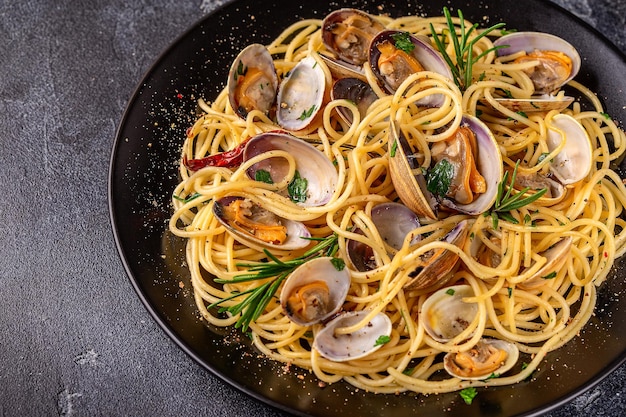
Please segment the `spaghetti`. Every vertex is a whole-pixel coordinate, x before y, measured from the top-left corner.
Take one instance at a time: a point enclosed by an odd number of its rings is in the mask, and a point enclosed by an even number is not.
[[[231,151],[250,137],[279,129],[272,118],[255,109],[241,119],[230,106],[226,88],[211,102],[199,101],[203,113],[188,131],[181,158],[180,182],[173,193],[174,212],[169,225],[172,233],[187,239],[186,255],[198,309],[206,321],[217,326],[234,326],[244,313],[222,313],[214,304],[224,307],[236,305],[246,293],[266,283],[267,279],[228,283],[254,264],[268,262],[268,254],[237,239],[216,217],[213,206],[224,196],[239,196],[269,209],[279,217],[305,223],[314,239],[337,235],[337,257],[346,260],[352,282],[342,310],[382,312],[392,320],[392,331],[382,347],[363,358],[340,362],[329,360],[312,347],[314,335],[323,324],[300,326],[290,320],[278,301],[280,287],[257,318],[248,324],[255,347],[270,358],[310,370],[326,384],[342,380],[365,390],[378,393],[442,393],[473,386],[514,384],[529,377],[549,352],[559,348],[576,336],[594,312],[596,289],[606,278],[615,260],[625,252],[624,220],[620,217],[626,202],[626,186],[612,168],[626,150],[626,135],[606,114],[594,93],[574,80],[567,85],[579,92],[579,100],[564,109],[523,114],[506,108],[498,99],[504,90],[518,98],[531,98],[535,88],[524,70],[535,63],[520,63],[495,55],[491,38],[484,36],[473,45],[475,56],[487,51],[473,66],[473,82],[462,90],[451,79],[426,70],[409,76],[392,95],[383,91],[371,70],[364,72],[377,97],[363,116],[353,101],[342,99],[326,101],[320,117],[294,135],[313,144],[335,165],[338,175],[336,188],[327,204],[307,208],[277,193],[295,174],[293,157],[285,152],[272,155],[288,159],[291,169],[283,183],[271,184],[248,178],[245,171],[262,157],[233,166],[207,166],[193,171],[183,162]],[[412,235],[422,237],[417,244],[407,238],[399,250],[390,250],[370,217],[375,205],[400,200],[388,171],[391,148],[390,120],[396,121],[419,154],[422,167],[432,166],[430,148],[458,129],[464,114],[476,115],[491,129],[501,153],[504,169],[510,173],[518,163],[518,174],[548,176],[550,161],[560,150],[550,150],[546,139],[556,114],[568,114],[581,124],[589,137],[593,148],[591,170],[582,180],[566,186],[562,196],[544,197],[511,211],[494,223],[494,216],[440,210],[436,219],[423,219]],[[449,341],[437,341],[427,333],[419,316],[432,290],[407,290],[408,275],[405,266],[441,248],[460,258],[447,285],[468,285],[474,294],[463,301],[476,304],[478,315],[459,336]],[[443,353],[468,351],[484,338],[501,339],[515,344],[523,356],[511,370],[488,380],[473,381],[452,377],[443,371]],[[312,55],[323,69],[329,85],[332,75],[320,55],[332,55],[322,41],[321,20],[302,20],[285,29],[268,47],[280,80],[303,59]],[[446,17],[375,17],[386,27],[433,38],[430,27],[438,34],[450,35]],[[539,279],[531,277],[547,262],[545,253],[563,238],[571,239],[571,247],[559,267]],[[376,267],[362,272],[353,267],[348,258],[349,241],[358,241],[371,248]],[[462,245],[446,243],[444,236],[462,221],[467,221],[469,232]],[[442,98],[442,105],[434,108],[414,104],[432,93]],[[276,253],[275,258],[283,262],[301,257],[304,250]],[[472,24],[453,18],[458,34]],[[339,117],[347,109],[351,115],[351,124]],[[341,330],[356,332],[363,322]],[[496,29],[488,36],[497,38],[503,33]],[[215,285],[214,277],[226,284]],[[454,42],[448,39],[449,54]]]

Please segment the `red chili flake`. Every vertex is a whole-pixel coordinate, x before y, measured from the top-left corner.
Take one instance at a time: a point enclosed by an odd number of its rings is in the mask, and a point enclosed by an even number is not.
[[[604,257],[607,258],[608,258],[608,252],[604,252]]]
[[[240,165],[243,160],[243,151],[249,139],[246,139],[234,148],[231,150],[220,153],[199,159],[187,159],[186,154],[183,158],[183,164],[192,171],[197,171],[205,167],[210,166],[231,168]]]
[[[178,99],[182,99],[183,97],[184,96],[180,93],[178,93],[177,96]]]

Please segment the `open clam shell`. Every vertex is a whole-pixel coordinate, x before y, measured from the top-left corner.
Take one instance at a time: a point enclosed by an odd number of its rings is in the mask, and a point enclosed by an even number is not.
[[[450,68],[442,56],[431,44],[428,38],[417,37],[399,30],[385,30],[378,33],[371,41],[368,63],[373,73],[377,78],[381,87],[392,95],[404,80],[411,74],[421,71],[431,71],[442,75],[452,80],[453,78]],[[442,98],[437,94],[419,101],[419,105],[432,106],[439,106]],[[410,48],[404,46],[407,42],[414,47]]]
[[[459,259],[459,255],[451,250],[440,248],[428,256],[419,258],[415,264],[405,266],[410,279],[404,286],[405,290],[414,290],[437,289],[448,283],[451,277],[450,273],[456,265]],[[467,220],[464,220],[459,223],[444,237],[444,241],[460,247],[462,247],[465,243],[469,229],[469,224]]]
[[[391,149],[389,153],[389,169],[393,185],[401,201],[410,209],[419,215],[433,220],[437,218],[437,214],[438,202],[432,194],[427,188],[424,173],[417,160],[413,156],[413,152],[398,123],[392,120],[390,127],[390,136],[389,145]]]
[[[311,55],[300,61],[281,82],[278,92],[277,101],[277,122],[282,128],[293,131],[297,131],[305,128],[313,121],[322,108],[326,93],[326,76],[323,69]]]
[[[358,108],[361,120],[367,115],[367,111],[371,104],[376,101],[378,97],[370,85],[366,82],[357,78],[351,77],[349,78],[341,78],[335,81],[331,90],[331,99],[346,99],[356,104]],[[353,121],[352,113],[343,107],[338,107],[337,110],[339,114],[350,125]]]
[[[467,303],[462,300],[466,297],[472,297],[475,295],[470,285],[457,285],[448,287],[442,288],[430,295],[424,302],[419,316],[419,320],[427,334],[435,340],[444,343],[453,339],[463,332],[475,318],[478,313],[478,305],[475,303]]]
[[[548,94],[557,90],[576,76],[581,66],[581,59],[576,49],[568,42],[562,38],[551,34],[539,32],[514,32],[501,37],[494,41],[494,45],[498,48],[496,52],[500,56],[505,56],[523,52],[530,54],[536,54],[526,57],[530,60],[537,60],[541,63],[529,75],[535,85],[535,94]],[[565,62],[558,54],[564,54],[570,61]]]
[[[311,235],[308,229],[303,223],[283,218],[253,202],[237,196],[229,196],[216,201],[213,208],[214,215],[226,228],[229,233],[238,241],[258,250],[267,249],[271,251],[285,251],[301,249],[306,247],[311,243],[308,239]]]
[[[565,109],[574,101],[574,97],[566,96],[541,95],[539,96],[535,96],[528,99],[504,98],[500,98],[494,99],[504,107],[514,112],[530,113],[537,112],[546,112],[554,110],[561,111]]]
[[[407,235],[420,226],[420,223],[417,215],[405,206],[401,204],[392,202],[376,205],[371,211],[371,219],[384,242],[388,244],[393,250],[400,250]],[[363,272],[374,269],[377,267],[371,248],[364,243],[353,240],[349,240],[346,245],[347,255],[350,261],[356,270]],[[421,235],[416,235],[411,239],[411,244],[417,243],[421,239]],[[358,228],[355,233],[362,233]]]
[[[536,288],[542,286],[546,281],[555,277],[557,273],[563,266],[567,260],[573,244],[573,240],[571,236],[568,236],[563,238],[546,250],[538,254],[547,259],[545,263],[538,271],[523,282],[518,284],[521,288],[528,289]]]
[[[381,336],[391,336],[392,326],[391,321],[387,315],[383,313],[378,313],[373,319],[360,329],[350,334],[336,334],[336,329],[355,325],[365,318],[370,312],[366,310],[358,311],[345,312],[326,324],[326,325],[315,337],[313,346],[323,357],[336,362],[341,362],[361,358],[381,348],[383,345],[377,342]]]
[[[340,269],[333,263],[333,257],[321,257],[306,262],[293,271],[284,283],[280,297],[281,306],[286,315],[295,323],[302,326],[308,326],[327,319],[341,309],[350,287],[350,275],[348,270],[345,266]]]
[[[552,118],[551,122],[552,126],[548,131],[547,145],[551,152],[565,139],[565,143],[563,149],[553,158],[550,168],[555,177],[564,185],[573,184],[585,178],[590,172],[593,162],[593,151],[590,138],[582,125],[575,119],[571,116],[563,114],[558,114]]]
[[[461,204],[453,199],[443,198],[442,204],[463,213],[474,215],[480,214],[486,212],[495,202],[497,195],[498,186],[502,179],[503,175],[503,165],[502,156],[496,140],[489,128],[478,118],[468,115],[464,115],[462,119],[461,126],[467,126],[474,133],[476,140],[477,155],[474,156],[478,173],[484,178],[486,187],[485,192],[478,194],[471,203]]]
[[[514,344],[504,340],[486,338],[481,340],[468,351],[460,352],[451,352],[445,355],[444,360],[444,369],[451,375],[460,379],[467,380],[482,380],[490,377],[494,375],[500,375],[511,369],[517,362],[519,358],[519,348]]]
[[[341,60],[357,66],[361,66],[368,60],[369,46],[372,39],[376,34],[384,29],[384,25],[372,16],[360,10],[348,8],[342,8],[332,12],[325,17],[322,23],[322,40],[325,46],[331,51]]]
[[[297,171],[301,178],[305,179],[307,183],[305,200],[296,203],[304,207],[322,206],[329,201],[336,189],[338,180],[338,174],[336,168],[326,155],[310,144],[292,135],[282,132],[268,132],[256,136],[249,140],[244,150],[244,162],[258,155],[274,150],[284,150],[294,157]],[[276,157],[271,157],[253,165],[246,172],[249,178],[256,179],[258,171],[264,171],[269,174],[273,182],[279,182],[284,179],[290,169],[288,163],[284,158]]]
[[[251,44],[241,51],[233,63],[230,69],[227,83],[227,87],[230,105],[240,117],[245,118],[250,111],[258,110],[268,115],[275,102],[278,85],[278,80],[273,60],[267,48],[260,44]]]

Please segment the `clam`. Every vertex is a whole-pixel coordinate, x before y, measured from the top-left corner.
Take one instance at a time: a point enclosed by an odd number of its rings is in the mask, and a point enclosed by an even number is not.
[[[368,60],[369,47],[371,40],[376,34],[384,29],[384,25],[370,15],[360,10],[347,8],[343,8],[334,11],[326,16],[322,23],[322,40],[325,46],[337,56],[341,60],[357,66],[361,66]]]
[[[474,303],[463,302],[463,297],[473,297],[474,293],[470,285],[458,285],[448,287],[442,288],[432,294],[424,301],[419,317],[419,321],[424,327],[425,332],[436,341],[444,343],[453,339],[463,332],[475,318],[478,313],[478,305]]]
[[[459,255],[449,249],[440,248],[426,254],[421,257],[414,263],[406,266],[410,280],[403,286],[407,290],[437,289],[447,284],[451,277],[450,273],[456,265],[459,259]],[[445,242],[461,247],[463,247],[467,238],[469,227],[468,220],[463,220],[454,227],[444,238]]]
[[[355,103],[357,106],[362,120],[366,116],[367,110],[372,103],[379,98],[368,83],[362,80],[352,77],[347,78],[340,78],[334,82],[331,92],[331,99],[345,99]],[[344,108],[340,106],[337,110],[339,114],[347,123],[352,124],[352,113]]]
[[[304,207],[320,206],[326,204],[330,199],[336,188],[338,180],[338,175],[335,167],[326,155],[310,144],[294,136],[284,132],[276,131],[261,134],[250,139],[245,148],[243,158],[245,162],[258,155],[274,150],[284,150],[294,157],[296,165],[296,170],[300,178],[306,182],[306,191],[300,200],[296,200],[298,204]],[[282,181],[289,172],[289,164],[284,158],[276,157],[271,157],[252,165],[246,172],[250,179],[257,179],[262,172],[270,177],[264,179],[275,183]],[[294,200],[294,196],[290,197]]]
[[[214,215],[226,228],[229,233],[237,240],[258,250],[264,249],[285,251],[301,249],[309,245],[310,232],[305,225],[299,222],[283,218],[253,202],[242,197],[229,196],[216,201],[213,208]]]
[[[504,36],[494,41],[499,57],[521,53],[522,55],[516,58],[513,62],[537,61],[537,65],[526,71],[532,81],[535,88],[534,96],[528,99],[508,98],[503,98],[496,100],[502,105],[513,111],[531,112],[557,110],[562,110],[568,107],[574,99],[573,97],[554,95],[558,90],[577,75],[581,66],[580,56],[574,47],[562,38],[550,34],[538,32],[516,32]]]
[[[581,67],[581,59],[577,51],[569,42],[555,35],[539,32],[515,32],[501,37],[493,42],[499,56],[504,56],[516,54],[522,51],[523,55],[515,59],[515,62],[535,61],[539,63],[527,72],[534,84],[536,94],[549,94],[556,91],[576,76]]]
[[[538,254],[545,258],[546,262],[536,273],[529,277],[523,282],[519,284],[519,286],[526,289],[530,289],[538,287],[542,285],[546,282],[545,280],[554,278],[559,270],[562,268],[569,256],[573,241],[572,237],[568,236],[563,238],[546,250]]]
[[[379,313],[374,316],[372,320],[367,323],[357,331],[348,334],[336,333],[337,329],[354,325],[362,321],[370,312],[366,310],[358,311],[345,312],[326,324],[324,328],[318,332],[314,339],[313,346],[322,356],[332,361],[339,362],[362,358],[383,347],[378,338],[391,335],[392,327],[391,321],[387,315],[383,313]]]
[[[274,105],[278,86],[278,80],[272,57],[266,47],[260,44],[251,44],[239,53],[232,65],[229,74],[227,85],[230,105],[240,117],[245,118],[250,111],[258,110],[267,115]]]
[[[438,202],[432,194],[427,188],[426,181],[424,174],[425,170],[421,168],[407,139],[396,122],[392,121],[390,126],[389,153],[389,170],[394,187],[398,196],[407,207],[419,215],[433,220],[437,218],[437,214]]]
[[[593,162],[593,152],[590,139],[584,127],[575,119],[571,116],[563,114],[558,114],[551,119],[551,125],[548,131],[547,144],[550,151],[554,150],[563,140],[565,142],[564,146],[551,162],[550,169],[554,176],[564,185],[573,184],[585,178],[590,172]]]
[[[450,137],[431,146],[431,155],[436,163],[425,178],[408,143],[396,125],[392,123],[390,144],[396,143],[394,156],[390,151],[390,174],[398,196],[407,206],[419,214],[432,219],[436,219],[437,208],[439,204],[463,213],[475,215],[485,212],[492,206],[496,199],[498,186],[503,177],[503,166],[501,153],[493,135],[487,126],[477,118],[465,114],[459,129]]]
[[[453,78],[450,68],[439,52],[433,47],[428,39],[411,35],[410,33],[397,30],[384,30],[376,35],[372,40],[370,47],[369,64],[372,71],[379,81],[382,88],[391,94],[396,91],[402,82],[411,74],[422,71],[431,71],[442,75],[452,80]],[[426,98],[418,104],[436,106],[440,99],[436,96]]]
[[[560,182],[556,181],[549,177],[540,173],[536,173],[526,174],[518,172],[516,175],[514,189],[521,190],[527,187],[530,189],[525,193],[529,195],[544,188],[547,190],[539,199],[535,200],[535,204],[549,207],[561,201],[566,196],[565,187]]]
[[[313,121],[322,108],[326,93],[326,76],[322,67],[314,57],[308,55],[296,65],[282,81],[278,90],[276,115],[278,124],[286,130],[297,131],[305,128]]]
[[[494,375],[500,375],[511,369],[516,363],[519,357],[519,348],[514,344],[507,341],[496,339],[485,338],[480,340],[477,344],[467,351],[459,352],[451,352],[445,355],[444,360],[444,369],[452,376],[465,380],[482,380]]]
[[[371,211],[371,219],[384,242],[391,248],[396,251],[401,248],[407,235],[420,226],[419,220],[415,213],[402,204],[392,202],[376,205]],[[362,272],[374,269],[377,267],[371,247],[363,243],[353,240],[349,240],[346,245],[347,249],[347,255],[352,264],[357,270]],[[410,244],[416,244],[420,239],[421,235],[415,235],[411,240]],[[362,233],[358,228],[354,233]]]
[[[348,269],[336,262],[330,257],[321,257],[306,262],[294,270],[284,283],[280,296],[281,307],[287,316],[295,323],[302,326],[308,326],[327,319],[341,309],[350,287],[350,276]]]

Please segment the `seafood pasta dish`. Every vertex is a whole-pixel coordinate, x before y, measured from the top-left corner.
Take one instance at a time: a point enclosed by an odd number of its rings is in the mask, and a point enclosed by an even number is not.
[[[626,187],[615,170],[626,150],[626,134],[603,108],[595,94],[575,79],[582,62],[574,44],[548,33],[513,31],[502,23],[483,28],[444,8],[441,17],[371,15],[356,9],[339,9],[318,20],[301,20],[288,27],[268,45],[250,44],[237,55],[219,96],[198,101],[201,114],[187,132],[181,153],[180,182],[173,192],[170,231],[186,240],[186,258],[197,306],[205,322],[249,334],[257,350],[274,360],[312,372],[322,385],[342,381],[372,393],[436,393],[460,391],[469,402],[480,386],[510,385],[527,379],[550,359],[547,354],[574,339],[593,314],[597,290],[625,249],[623,208],[626,203]]]

